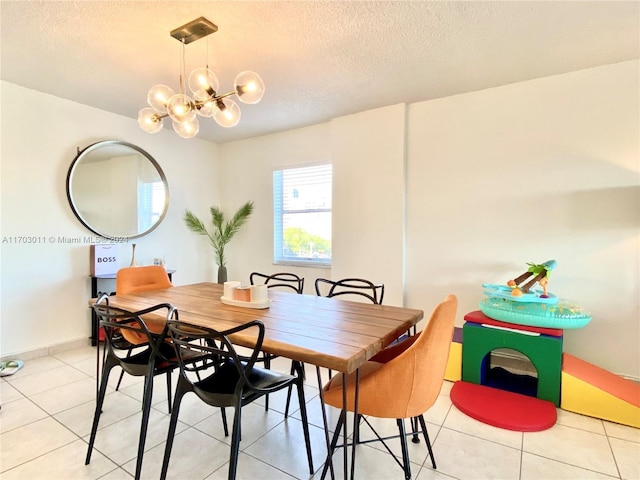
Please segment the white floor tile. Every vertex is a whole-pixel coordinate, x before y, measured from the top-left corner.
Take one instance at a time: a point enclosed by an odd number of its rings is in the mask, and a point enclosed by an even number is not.
[[[290,475],[246,454],[242,451],[239,455],[236,476],[236,480],[283,480],[296,478]],[[227,480],[228,474],[229,463],[227,462],[204,480]]]
[[[4,404],[0,413],[0,432],[7,432],[17,428],[47,417],[48,413],[43,410],[26,397],[18,400]]]
[[[588,470],[582,468],[524,452],[522,458],[522,467],[521,480],[547,480],[551,479],[558,480],[604,480],[613,478],[604,474]]]
[[[37,421],[9,431],[0,435],[0,443],[2,447],[0,451],[0,471],[3,472],[37,458],[42,455],[53,451],[77,440],[77,436],[50,417]]]
[[[277,425],[283,422],[284,418],[280,412],[272,411],[265,412],[264,408],[261,405],[251,404],[244,407],[241,412],[241,450],[245,449],[264,435]],[[234,408],[227,408],[226,410],[229,433],[228,437],[224,436],[222,417],[218,408],[208,407],[210,412],[215,413],[193,427],[227,444],[231,444],[231,433],[234,417]],[[297,422],[293,417],[290,421]]]
[[[443,425],[449,413],[452,408],[452,404],[450,398],[446,395],[439,395],[436,400],[433,406],[426,411],[423,415],[426,421],[438,425]]]
[[[75,382],[59,386],[37,394],[31,395],[30,397],[34,403],[52,415],[77,406],[95,399],[95,381],[91,378],[86,377]]]
[[[523,451],[544,457],[609,475],[615,476],[619,474],[606,436],[556,424],[553,428],[540,432],[530,432],[524,433]]]
[[[438,471],[443,474],[462,479],[519,479],[521,450],[513,448],[473,436],[447,429],[443,427],[436,437],[433,448]]]
[[[51,357],[55,358],[67,364],[73,364],[90,359],[95,361],[96,355],[96,351],[95,347],[88,345],[79,348],[57,352],[51,355]]]
[[[21,393],[8,382],[3,379],[0,379],[0,405],[3,405],[9,402],[25,398],[25,396]]]
[[[624,425],[613,423],[606,421],[602,421],[607,435],[611,437],[617,438],[634,442],[640,443],[640,429]]]
[[[378,434],[381,438],[390,437],[394,437],[399,435],[399,431],[396,419],[384,419],[372,417],[368,417],[367,420]],[[421,466],[428,454],[428,450],[423,436],[419,435],[420,443],[414,443],[411,436],[407,437],[407,445],[411,462]],[[394,453],[401,462],[402,454],[400,437],[385,440],[386,444]],[[368,425],[363,421],[360,427],[360,441],[369,441],[377,438]],[[427,430],[432,444],[437,435],[440,427],[427,422]],[[379,440],[366,444],[382,452],[388,452]],[[411,430],[411,425],[408,419],[405,422],[405,429],[408,434]]]
[[[89,465],[83,464],[88,444],[79,439],[74,442],[47,453],[29,462],[2,473],[2,480],[51,480],[55,479],[74,480],[88,480],[101,478],[108,473],[117,470],[117,466],[106,457],[98,453],[94,454]]]
[[[95,406],[95,348],[85,346],[46,357],[29,359],[16,375],[0,379],[0,477],[4,480],[42,479],[131,480],[134,472],[140,425],[143,378],[125,375],[119,392],[114,391],[121,369],[113,368],[90,466],[84,463]],[[419,445],[408,440],[413,478],[417,480],[486,479],[553,480],[596,479],[640,480],[640,430],[558,409],[558,423],[544,432],[521,433],[496,428],[467,417],[453,406],[449,397],[452,382],[445,381],[436,402],[425,414],[437,465],[433,471],[422,437]],[[286,394],[285,390],[271,396],[269,411],[265,412],[263,399],[243,408],[243,433],[237,479],[309,479],[309,474],[297,399],[294,393],[289,420],[283,416]],[[219,408],[207,406],[191,393],[183,399],[168,479],[219,480],[227,477],[231,438],[224,436]],[[158,479],[163,457],[169,420],[165,377],[157,376],[154,382],[153,403],[142,473],[144,479]],[[356,479],[367,480],[403,478],[402,470],[379,442],[357,446]],[[313,478],[318,479],[326,456],[326,447],[315,367],[308,365],[305,389],[315,471]],[[371,419],[381,435],[396,435],[397,428],[395,420]],[[280,357],[271,364],[276,371],[289,372],[290,360]],[[329,430],[334,430],[339,414],[339,409],[327,407]],[[342,449],[334,457],[336,478],[342,478]],[[400,455],[398,438],[389,441],[392,450]],[[373,438],[366,426],[360,429],[364,439]],[[173,394],[178,375],[175,371],[171,377]],[[233,420],[233,409],[227,409],[229,427]],[[328,378],[326,369],[320,369],[324,383]],[[348,426],[351,433],[353,415],[349,414]]]
[[[24,377],[49,371],[66,365],[65,363],[51,356],[42,357],[26,360],[25,359],[23,368],[10,377],[4,377],[9,380],[16,380]]]
[[[168,480],[203,479],[219,468],[229,460],[229,447],[215,439],[193,428],[188,428],[175,435],[167,475]],[[157,480],[160,476],[166,443],[163,442],[145,453],[141,477],[142,479]],[[123,465],[124,469],[133,474],[135,470],[135,459]]]
[[[246,453],[281,470],[285,471],[298,478],[309,478],[309,469],[302,431],[302,422],[292,418],[282,422],[248,447],[243,449]],[[310,426],[310,431],[312,454],[315,470],[323,464],[326,454],[326,447],[324,431],[316,427]]]
[[[520,432],[503,429],[481,422],[465,414],[453,406],[450,411],[444,423],[444,427],[498,443],[510,447],[520,449],[522,445],[523,434]]]
[[[355,475],[355,479],[400,479],[404,478],[402,467],[396,463],[390,455],[381,455],[379,450],[367,445],[359,445],[356,450]],[[333,461],[334,470],[336,479],[344,479],[344,463],[343,450],[341,449],[334,454]],[[420,470],[420,465],[412,462],[410,465],[413,479]],[[313,477],[314,480],[320,480],[323,464],[320,464],[316,473]],[[348,450],[348,474],[349,478],[351,466],[351,447]],[[326,478],[331,478],[328,472]]]
[[[137,454],[140,432],[142,414],[140,410],[136,414],[98,430],[94,448],[111,459],[120,466],[135,458]],[[145,447],[145,452],[154,447],[166,441],[168,430],[169,416],[152,409],[150,415]],[[182,431],[187,427],[179,422],[176,431]],[[89,442],[89,435],[84,440]]]
[[[605,432],[602,420],[571,412],[560,409],[557,409],[557,424],[563,425],[600,434],[605,434]]]
[[[621,478],[627,480],[640,479],[640,444],[611,437],[610,442]]]
[[[88,378],[87,375],[68,365],[62,364],[62,366],[26,375],[21,375],[22,370],[10,377],[5,377],[10,384],[24,395],[31,396],[43,392]],[[27,363],[25,363],[24,371],[27,369]]]
[[[101,429],[126,418],[136,413],[141,411],[141,402],[119,392],[113,392],[106,395],[104,400],[102,412],[99,425]],[[60,412],[54,415],[54,418],[81,437],[89,435],[91,431],[95,410],[95,401],[92,397],[90,401],[69,409]]]

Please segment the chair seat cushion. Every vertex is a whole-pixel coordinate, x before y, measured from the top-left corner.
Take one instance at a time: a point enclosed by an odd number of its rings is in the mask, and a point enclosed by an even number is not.
[[[217,369],[215,373],[199,382],[193,383],[197,389],[207,393],[227,395],[233,395],[237,384],[240,379],[238,371],[233,362],[228,361]],[[269,370],[258,368],[254,366],[248,376],[249,380],[254,387],[261,388],[269,388],[278,385],[291,383],[296,379],[293,376]],[[247,390],[247,395],[251,394],[252,390]]]
[[[337,408],[342,408],[342,396],[343,374],[338,374],[333,376],[331,380],[324,387],[325,396],[324,397],[325,403]],[[380,369],[384,365],[381,363],[368,361],[360,367],[360,382],[362,383],[365,377]],[[352,388],[355,384],[356,378],[355,372],[347,375],[347,385]],[[349,410],[353,411],[353,406],[350,404]],[[362,404],[358,406],[361,408]]]
[[[393,344],[387,347],[378,353],[369,360],[371,361],[381,363],[386,363],[396,357],[403,352],[412,345],[417,339],[419,335],[414,335],[403,340],[398,343]]]

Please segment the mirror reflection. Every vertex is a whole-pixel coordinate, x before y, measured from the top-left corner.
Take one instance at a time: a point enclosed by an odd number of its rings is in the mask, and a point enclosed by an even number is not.
[[[67,176],[67,195],[72,209],[77,218],[91,231],[105,238],[125,237],[134,238],[147,234],[157,227],[165,216],[169,201],[168,185],[162,169],[148,153],[135,145],[117,141],[102,141],[94,144],[80,151],[72,163]]]

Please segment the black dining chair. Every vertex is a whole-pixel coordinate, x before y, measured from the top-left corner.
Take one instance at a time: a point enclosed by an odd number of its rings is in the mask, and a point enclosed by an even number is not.
[[[369,280],[358,278],[345,278],[338,280],[331,280],[319,277],[315,281],[315,289],[317,296],[328,297],[328,298],[335,297],[355,298],[360,299],[364,298],[374,304],[382,304],[384,296],[384,284],[375,284]],[[332,378],[332,370],[329,368],[329,378]],[[286,415],[287,409],[284,410]]]
[[[293,385],[297,387],[302,423],[310,474],[314,472],[311,450],[306,405],[304,396],[302,366],[296,362],[295,375],[290,375],[255,366],[260,354],[265,332],[264,324],[258,320],[253,321],[225,331],[220,331],[171,319],[168,323],[169,334],[176,350],[180,371],[180,375],[177,383],[160,478],[166,479],[181,402],[184,395],[191,391],[206,404],[216,407],[234,407],[234,413],[228,479],[235,480],[241,435],[241,409],[266,394],[273,393]],[[251,355],[247,357],[240,357],[229,338],[234,335],[250,335],[256,339]],[[195,353],[209,355],[218,359],[220,363],[200,365],[187,362],[188,356]]]
[[[253,285],[265,284],[269,288],[280,288],[293,290],[295,293],[302,294],[304,286],[304,277],[301,277],[293,273],[285,272],[281,272],[269,275],[257,272],[252,272],[250,275],[250,284]]]
[[[270,289],[275,289],[288,291],[292,291],[298,294],[303,294],[304,284],[304,277],[301,277],[296,274],[288,272],[281,272],[273,274],[266,274],[258,272],[251,272],[249,279],[251,285],[259,285],[264,284]],[[266,369],[271,367],[271,361],[277,356],[264,352],[261,357],[256,361],[264,363]],[[285,417],[287,417],[292,390],[292,386],[288,390],[285,413]],[[269,396],[265,395],[265,411],[269,410]],[[290,374],[294,375],[294,368],[292,363]],[[304,363],[303,366],[304,373]]]
[[[153,380],[156,375],[166,374],[169,409],[171,413],[171,371],[179,366],[173,346],[167,340],[167,330],[166,325],[161,333],[152,333],[142,316],[153,315],[165,320],[173,314],[174,308],[169,304],[160,304],[140,311],[132,312],[108,305],[108,297],[105,293],[92,307],[105,334],[105,354],[102,366],[101,382],[96,401],[96,405],[85,464],[90,463],[111,370],[115,367],[121,367],[123,371],[130,375],[144,378],[144,385],[142,401],[142,416],[138,446],[135,476],[136,480],[140,478],[153,390]],[[142,343],[133,352],[128,342],[122,343],[123,331],[142,339]],[[197,351],[187,356],[183,356],[183,361],[206,361],[210,357]]]
[[[375,304],[382,304],[384,296],[384,284],[375,284],[369,280],[358,278],[346,278],[335,281],[323,278],[317,278],[315,282],[315,288],[317,296],[330,297],[345,296],[365,298]]]

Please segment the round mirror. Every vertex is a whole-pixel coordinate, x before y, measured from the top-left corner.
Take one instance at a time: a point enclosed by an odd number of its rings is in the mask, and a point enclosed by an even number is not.
[[[66,184],[68,200],[75,215],[81,223],[94,233],[104,238],[134,238],[142,236],[154,230],[164,218],[169,204],[169,193],[167,181],[160,166],[147,152],[134,145],[118,141],[103,141],[91,145],[80,151],[70,166]]]

